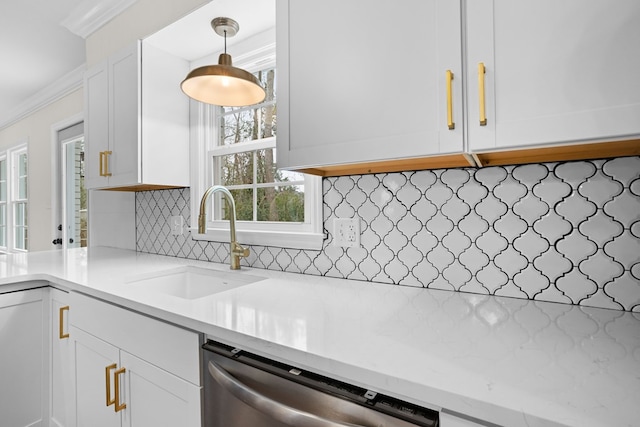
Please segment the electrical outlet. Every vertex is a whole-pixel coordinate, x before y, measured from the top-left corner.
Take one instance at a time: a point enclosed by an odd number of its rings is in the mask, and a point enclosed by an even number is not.
[[[169,222],[169,223],[171,230],[171,234],[175,236],[181,235],[183,234],[184,226],[184,218],[181,216],[171,216]]]
[[[334,219],[333,245],[340,247],[360,247],[360,220],[357,218],[338,218]]]

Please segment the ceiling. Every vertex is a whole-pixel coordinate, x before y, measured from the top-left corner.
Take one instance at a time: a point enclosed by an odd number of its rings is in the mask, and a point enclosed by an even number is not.
[[[79,85],[86,60],[85,47],[85,38],[138,0],[0,0],[0,57],[2,61],[0,68],[0,129],[5,128],[50,101],[70,84]],[[160,31],[155,35],[158,43],[173,54],[186,49],[179,55],[190,60],[222,48],[223,40],[214,33],[208,23],[216,16],[227,16],[237,20],[240,25],[240,32],[229,44],[230,46],[252,34],[273,26],[275,21],[275,0],[215,0],[175,24],[171,31]]]
[[[63,76],[85,63],[85,40],[60,24],[83,1],[79,0],[31,0],[9,1],[3,0],[0,4],[0,55],[3,64],[0,68],[0,127],[14,115],[20,104]]]

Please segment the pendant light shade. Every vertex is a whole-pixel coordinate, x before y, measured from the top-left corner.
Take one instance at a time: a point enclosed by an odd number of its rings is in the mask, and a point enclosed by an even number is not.
[[[231,56],[226,53],[226,36],[233,37],[239,29],[237,22],[229,18],[216,18],[210,23],[217,34],[225,36],[225,52],[219,56],[218,64],[204,66],[192,70],[181,84],[181,88],[186,95],[198,101],[214,105],[236,107],[256,104],[264,100],[266,93],[255,76],[247,71],[233,66]]]

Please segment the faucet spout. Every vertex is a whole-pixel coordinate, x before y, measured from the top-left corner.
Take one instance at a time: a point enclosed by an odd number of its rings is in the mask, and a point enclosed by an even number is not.
[[[249,256],[249,249],[244,247],[237,243],[236,236],[236,227],[235,229],[236,214],[235,203],[232,195],[226,187],[218,185],[215,185],[208,188],[203,195],[201,199],[198,220],[198,233],[203,235],[206,231],[206,207],[208,198],[213,194],[220,191],[225,198],[226,205],[230,208],[229,222],[230,220],[230,268],[235,270],[240,269],[240,258]]]

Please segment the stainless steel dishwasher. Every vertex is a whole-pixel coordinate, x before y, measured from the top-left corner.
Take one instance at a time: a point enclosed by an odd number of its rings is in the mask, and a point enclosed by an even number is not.
[[[204,427],[283,427],[287,426],[302,427],[408,427],[412,426],[437,427],[439,422],[438,412],[352,385],[290,366],[210,340],[204,346]]]

